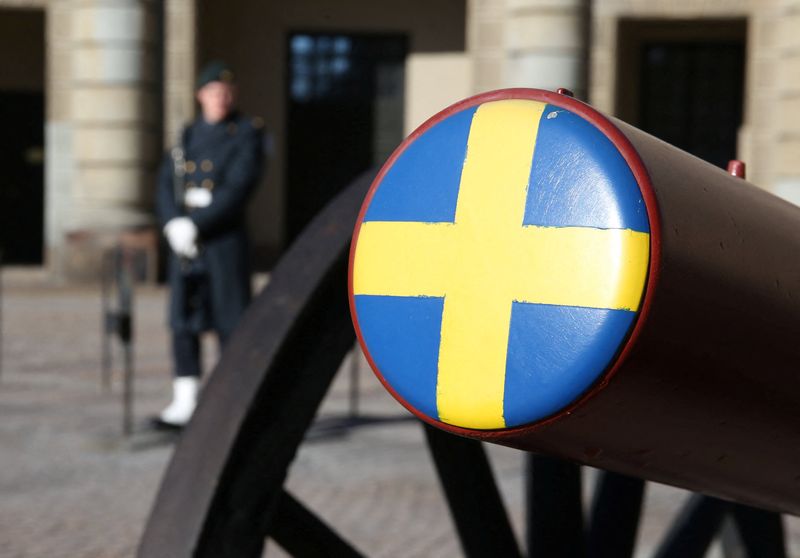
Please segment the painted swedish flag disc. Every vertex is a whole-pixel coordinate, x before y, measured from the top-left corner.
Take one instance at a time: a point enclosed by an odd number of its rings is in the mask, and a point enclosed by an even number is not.
[[[407,407],[428,418],[466,429],[501,429],[530,424],[566,409],[603,376],[624,346],[641,305],[650,259],[650,223],[640,187],[625,157],[610,137],[576,110],[577,101],[556,104],[553,94],[508,92],[507,99],[497,93],[465,101],[434,117],[400,146],[373,183],[355,230],[351,261],[351,309],[361,344],[378,376]]]

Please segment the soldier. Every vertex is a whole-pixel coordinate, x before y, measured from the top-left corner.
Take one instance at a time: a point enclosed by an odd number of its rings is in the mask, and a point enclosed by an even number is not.
[[[248,259],[248,241],[245,229],[245,208],[262,172],[263,144],[262,124],[259,119],[248,119],[235,110],[236,89],[233,72],[223,62],[215,61],[204,68],[198,78],[196,96],[201,108],[201,115],[183,130],[180,143],[164,161],[158,178],[156,206],[159,220],[171,249],[168,274],[171,293],[169,312],[174,363],[173,400],[155,420],[156,426],[178,428],[186,424],[194,411],[201,372],[200,333],[213,329],[223,347],[250,299],[250,269]]]

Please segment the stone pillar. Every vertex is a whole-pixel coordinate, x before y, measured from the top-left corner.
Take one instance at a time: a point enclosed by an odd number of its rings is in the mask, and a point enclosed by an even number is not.
[[[506,66],[505,83],[512,87],[534,87],[551,91],[563,86],[573,91],[578,99],[586,99],[586,56],[588,3],[584,0],[507,0],[506,10],[507,30],[505,34]]]
[[[175,144],[185,123],[193,119],[195,111],[194,88],[196,76],[196,40],[197,17],[195,0],[165,0],[165,37],[164,60],[165,67],[164,100],[165,113],[164,144],[170,146]]]
[[[56,214],[62,228],[63,239],[58,268],[67,278],[88,278],[96,275],[102,250],[116,242],[120,232],[151,224],[154,171],[160,158],[159,85],[157,73],[159,3],[154,0],[67,0],[54,3],[53,8],[69,12],[69,29],[63,42],[62,64],[67,67],[62,84],[64,98],[69,98],[69,107],[63,107],[64,136],[69,138],[72,158],[71,175],[58,186],[68,190],[69,206],[50,209],[47,214]],[[48,199],[48,208],[58,200]]]
[[[773,192],[800,206],[800,127],[800,33],[800,0],[780,0],[776,15],[777,33],[774,39],[774,58],[776,96],[777,104],[775,108],[775,147],[772,182]]]
[[[776,128],[781,118],[778,111],[777,86],[777,71],[776,29],[780,27],[777,5],[770,0],[765,0],[751,13],[747,14],[747,27],[743,122],[738,134],[737,157],[747,164],[747,180],[767,189],[774,189],[774,171],[777,153],[775,147],[777,140]]]
[[[586,86],[588,11],[588,0],[470,0],[468,7],[468,45],[474,61],[475,90],[483,91],[503,87],[529,87],[552,90],[563,87],[573,90],[578,98],[586,99]]]
[[[467,48],[473,59],[473,77],[474,89],[476,93],[505,87],[505,51],[504,46],[505,20],[506,13],[505,8],[506,0],[469,0],[467,11]]]
[[[71,118],[72,57],[71,52],[71,0],[55,0],[48,6],[46,17],[46,68],[45,179],[45,262],[54,277],[62,277],[64,273],[63,267],[64,237],[72,206],[71,191],[75,168],[73,153],[73,129]]]

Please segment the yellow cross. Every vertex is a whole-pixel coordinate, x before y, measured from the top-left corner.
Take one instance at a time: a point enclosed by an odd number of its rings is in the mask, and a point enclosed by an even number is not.
[[[546,104],[525,100],[504,100],[482,104],[473,116],[459,191],[454,223],[363,221],[358,236],[354,263],[353,286],[355,295],[414,296],[444,297],[439,354],[436,398],[440,421],[468,428],[487,429],[504,427],[503,406],[506,360],[512,302],[638,310],[649,261],[649,234],[625,229],[522,226],[530,172],[539,121]]]

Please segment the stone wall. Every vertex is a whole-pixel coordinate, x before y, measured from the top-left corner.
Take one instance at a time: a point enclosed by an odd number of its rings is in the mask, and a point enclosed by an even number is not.
[[[761,31],[765,35],[764,42],[775,41],[771,48],[765,46],[764,55],[772,51],[773,74],[762,78],[773,82],[777,101],[775,115],[770,123],[774,128],[774,133],[765,137],[767,143],[774,142],[776,152],[770,168],[769,182],[775,193],[800,205],[800,0],[782,0],[775,8],[773,21],[765,22]]]
[[[195,115],[193,87],[197,62],[205,55],[223,56],[241,68],[244,109],[264,116],[277,141],[267,186],[259,194],[255,222],[258,242],[280,246],[283,214],[283,163],[285,34],[292,29],[307,28],[373,32],[418,28],[412,50],[426,66],[420,74],[423,79],[439,61],[451,59],[459,68],[451,89],[469,94],[504,87],[570,88],[604,112],[613,113],[618,99],[617,82],[618,27],[621,18],[684,19],[712,19],[739,18],[747,22],[746,76],[744,122],[739,134],[739,157],[747,161],[749,180],[800,204],[800,16],[800,0],[464,0],[464,4],[419,2],[394,16],[368,2],[319,3],[309,0],[297,3],[276,4],[242,0],[235,11],[211,0],[163,0],[165,43],[160,47],[160,4],[154,0],[0,0],[0,8],[46,9],[46,238],[48,264],[56,276],[90,276],[95,272],[99,250],[116,240],[120,230],[152,224],[152,179],[164,144],[173,144],[183,123]],[[424,9],[432,22],[460,13],[466,39],[466,55],[434,46],[443,40],[417,16]],[[424,79],[414,82],[415,100],[425,99]],[[406,112],[422,115],[431,108],[410,106]],[[229,40],[233,28],[239,39]]]
[[[596,0],[592,7],[589,99],[600,110],[611,113],[615,110],[617,70],[618,25],[621,18],[676,19],[712,19],[745,18],[747,23],[746,69],[744,121],[739,134],[739,155],[748,165],[748,180],[795,202],[800,203],[800,116],[800,23],[800,0]]]

